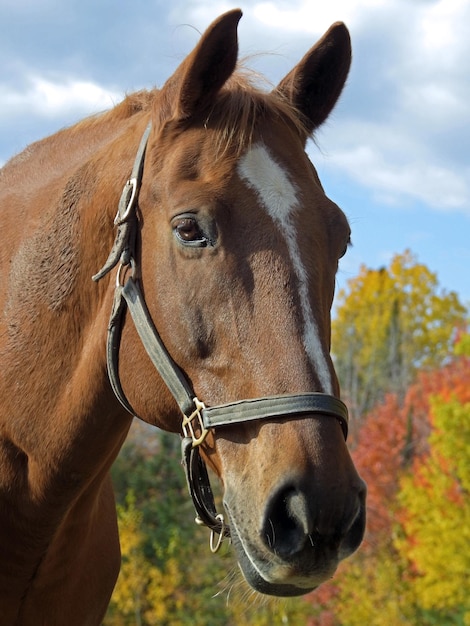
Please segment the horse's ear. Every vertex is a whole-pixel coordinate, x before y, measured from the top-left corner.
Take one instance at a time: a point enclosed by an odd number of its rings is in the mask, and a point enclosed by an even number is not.
[[[303,58],[279,84],[275,90],[285,98],[301,113],[307,132],[310,134],[324,122],[334,107],[341,93],[348,74],[351,62],[351,44],[348,30],[343,23],[339,22],[332,25],[322,38],[315,44]]]
[[[237,26],[242,14],[241,10],[235,9],[222,15],[212,23],[204,33],[195,49],[190,53],[163,87],[166,97],[167,105],[171,110],[169,117],[179,120],[186,119],[205,108],[212,103],[215,95],[229,78],[235,69],[238,55],[238,49]]]

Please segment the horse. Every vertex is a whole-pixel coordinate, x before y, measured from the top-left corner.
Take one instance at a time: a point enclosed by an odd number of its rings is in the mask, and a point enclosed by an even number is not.
[[[343,211],[326,196],[305,148],[307,141],[335,107],[349,72],[351,53],[349,32],[343,23],[335,23],[276,87],[267,89],[238,64],[237,28],[242,11],[233,9],[215,20],[162,88],[133,93],[109,111],[92,116],[26,148],[0,170],[1,248],[0,429],[0,620],[3,625],[61,625],[66,614],[69,626],[100,625],[120,568],[119,540],[110,469],[126,437],[133,417],[181,436],[184,466],[199,521],[209,526],[213,551],[229,535],[244,579],[258,592],[276,596],[302,596],[333,576],[339,562],[358,549],[364,533],[366,488],[355,468],[346,445],[347,415],[330,355],[330,316],[338,261],[348,246],[351,231]],[[223,488],[223,512],[216,512],[207,470],[212,469]]]

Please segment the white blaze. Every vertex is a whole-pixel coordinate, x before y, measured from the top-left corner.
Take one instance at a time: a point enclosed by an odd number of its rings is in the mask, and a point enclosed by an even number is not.
[[[303,341],[306,352],[315,369],[324,392],[333,393],[330,372],[322,347],[319,336],[318,329],[309,300],[308,277],[306,269],[302,262],[293,216],[299,205],[296,188],[291,182],[286,172],[270,155],[266,148],[262,145],[255,145],[242,157],[238,165],[238,173],[248,186],[256,192],[264,207],[284,236],[299,286],[299,295],[304,324],[303,333]]]

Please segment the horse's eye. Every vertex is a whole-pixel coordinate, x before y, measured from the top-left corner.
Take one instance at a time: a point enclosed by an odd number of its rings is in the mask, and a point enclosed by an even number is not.
[[[196,246],[203,246],[207,245],[207,239],[201,230],[195,217],[191,216],[180,216],[173,221],[173,227],[176,237],[184,244]]]

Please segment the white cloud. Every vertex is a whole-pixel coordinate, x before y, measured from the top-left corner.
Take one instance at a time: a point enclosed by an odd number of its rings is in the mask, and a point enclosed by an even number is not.
[[[430,5],[423,14],[420,29],[422,47],[428,51],[430,55],[437,57],[441,57],[442,53],[446,53],[455,49],[456,44],[464,44],[468,37],[461,38],[455,34],[466,34],[468,27],[468,23],[464,18],[465,11],[468,11],[469,7],[468,0],[440,0]]]
[[[0,84],[0,109],[2,116],[9,117],[24,115],[52,118],[65,116],[69,118],[93,113],[109,108],[122,98],[122,94],[106,89],[91,81],[77,80],[65,77],[54,81],[40,76],[28,76],[24,82],[24,87],[17,86],[13,88],[8,85]]]
[[[416,201],[439,211],[456,211],[470,215],[470,163],[452,161],[436,153],[433,145],[429,145],[420,130],[413,131],[407,118],[401,119],[399,115],[399,120],[388,125],[378,122],[350,118],[337,120],[328,131],[328,157],[322,165],[328,169],[340,170],[359,185],[370,190],[375,202],[390,205],[408,205]],[[319,164],[319,156],[315,155],[314,160]]]
[[[432,81],[428,81],[421,84],[406,85],[402,88],[403,112],[420,122],[420,126],[427,124],[432,133],[439,129],[445,130],[461,123],[462,119],[469,117],[468,104],[452,86]]]
[[[416,200],[438,210],[460,210],[470,214],[470,187],[468,182],[470,170],[467,171],[467,176],[455,173],[450,169],[435,163],[430,163],[425,160],[410,160],[406,158],[398,162],[391,159],[389,154],[383,154],[372,146],[363,144],[349,151],[335,152],[334,158],[335,166],[343,170],[358,183],[371,189],[377,200],[387,204],[407,203],[411,200]]]
[[[390,4],[391,0],[362,0],[354,2],[350,0],[331,0],[321,3],[308,0],[299,0],[295,2],[284,3],[264,2],[254,3],[253,14],[257,20],[269,27],[290,32],[305,33],[323,33],[334,21],[343,21],[352,27],[363,14],[370,8],[379,9],[385,5]]]

